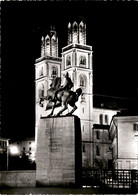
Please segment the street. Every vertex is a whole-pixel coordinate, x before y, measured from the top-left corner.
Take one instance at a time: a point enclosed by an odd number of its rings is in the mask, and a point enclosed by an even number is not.
[[[45,195],[43,194],[131,194],[136,194],[138,191],[136,193],[135,189],[134,191],[132,191],[125,189],[107,189],[89,188],[67,188],[51,187],[41,188],[43,187],[32,188],[28,188],[22,187],[24,188],[0,188],[0,195],[5,194],[27,194],[31,195],[36,194],[42,195],[41,194]]]

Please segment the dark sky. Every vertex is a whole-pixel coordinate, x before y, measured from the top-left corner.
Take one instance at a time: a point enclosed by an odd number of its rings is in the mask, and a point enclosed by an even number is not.
[[[34,136],[35,106],[34,102],[35,94],[35,76],[34,67],[35,59],[40,58],[40,48],[41,36],[47,32],[51,24],[55,25],[59,40],[59,56],[61,56],[61,48],[67,45],[67,26],[72,17],[82,16],[86,19],[87,39],[87,45],[93,46],[93,59],[94,81],[94,93],[97,94],[130,98],[137,98],[136,88],[138,77],[138,70],[137,72],[138,63],[138,6],[137,2],[86,2],[78,1],[72,2],[37,2],[33,2],[2,2],[1,7],[1,16],[2,60],[2,129],[5,136],[11,136],[15,137],[30,136]]]

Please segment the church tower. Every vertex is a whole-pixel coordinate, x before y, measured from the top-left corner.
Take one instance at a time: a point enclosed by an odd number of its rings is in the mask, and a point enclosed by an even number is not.
[[[51,27],[50,32],[43,36],[41,40],[41,57],[36,60],[35,67],[36,97],[36,115],[35,134],[35,138],[37,141],[37,136],[38,122],[41,116],[47,116],[49,111],[45,111],[45,105],[46,101],[43,101],[43,107],[40,107],[39,102],[40,98],[47,95],[47,91],[50,87],[51,82],[52,78],[56,77],[60,77],[64,80],[64,75],[67,71],[74,84],[73,88],[70,90],[76,91],[77,87],[82,89],[82,94],[79,98],[78,102],[76,104],[78,108],[73,114],[78,116],[81,120],[82,142],[82,163],[83,167],[87,167],[92,165],[93,154],[92,149],[92,129],[93,123],[92,125],[93,101],[93,81],[92,58],[92,46],[86,45],[86,24],[83,18],[79,18],[79,19],[68,24],[68,29],[67,46],[62,49],[62,58],[58,58],[58,38],[56,33],[55,28]],[[55,115],[57,110],[62,108],[55,108]],[[65,114],[73,108],[69,108],[67,112],[62,113]]]
[[[71,89],[75,92],[77,88],[82,88],[82,94],[80,98],[79,96],[79,100],[76,104],[78,108],[74,113],[75,114],[79,116],[81,120],[82,140],[82,158],[83,166],[91,166],[92,160],[92,152],[91,148],[92,148],[91,144],[92,140],[91,134],[92,130],[92,126],[93,94],[93,84],[92,86],[93,80],[92,59],[92,47],[87,45],[86,44],[86,24],[84,20],[83,19],[79,19],[79,20],[71,22],[69,22],[68,27],[68,45],[62,49],[62,57],[61,76],[67,72],[68,72],[75,86]]]
[[[45,110],[45,105],[42,107],[40,107],[39,102],[40,98],[47,95],[47,91],[50,87],[51,81],[54,77],[60,77],[61,75],[61,58],[58,57],[58,39],[56,31],[54,27],[52,26],[51,25],[50,31],[44,36],[42,36],[41,41],[41,57],[35,60],[35,90],[36,88],[35,95],[36,99],[35,102],[36,106],[35,129],[35,138],[37,141],[37,136],[38,122],[41,116],[46,115]]]

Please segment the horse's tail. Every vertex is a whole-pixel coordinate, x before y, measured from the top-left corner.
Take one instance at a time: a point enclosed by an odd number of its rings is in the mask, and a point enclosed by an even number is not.
[[[82,89],[80,88],[79,87],[76,91],[76,101],[77,101],[79,97],[82,93]]]

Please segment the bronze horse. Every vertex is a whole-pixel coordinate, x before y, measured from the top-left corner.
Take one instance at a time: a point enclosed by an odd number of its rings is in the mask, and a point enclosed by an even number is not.
[[[82,89],[80,88],[77,89],[76,92],[75,92],[68,90],[62,90],[64,91],[60,90],[58,91],[59,88],[61,84],[61,79],[60,77],[56,77],[53,81],[51,85],[51,88],[47,90],[47,96],[43,99],[49,100],[49,103],[47,104],[46,109],[47,111],[48,105],[50,103],[52,103],[52,108],[51,113],[46,117],[51,117],[53,115],[55,107],[56,107],[57,102],[58,102],[62,103],[63,107],[64,108],[60,110],[56,115],[56,116],[60,116],[64,110],[65,111],[68,107],[68,104],[72,107],[74,108],[66,115],[72,115],[72,114],[77,108],[78,107],[74,104],[78,101],[78,99],[82,92]],[[40,101],[40,105],[41,103],[42,98]]]

